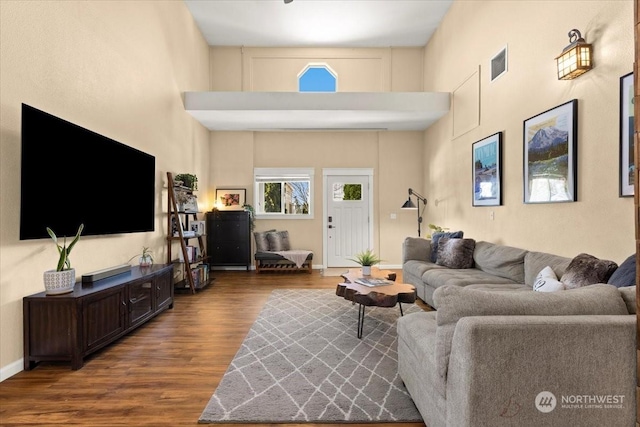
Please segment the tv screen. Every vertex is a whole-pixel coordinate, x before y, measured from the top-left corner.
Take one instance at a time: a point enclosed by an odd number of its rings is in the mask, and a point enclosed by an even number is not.
[[[80,224],[84,224],[83,236],[154,231],[155,189],[155,157],[30,106],[22,103],[20,240],[48,238],[46,228],[50,227],[59,238],[74,236]]]

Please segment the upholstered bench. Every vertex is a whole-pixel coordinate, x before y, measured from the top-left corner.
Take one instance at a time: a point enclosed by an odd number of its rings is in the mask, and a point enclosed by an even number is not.
[[[312,270],[312,265],[313,253],[309,253],[303,263],[299,268],[294,261],[285,258],[284,256],[274,252],[269,251],[255,252],[255,266],[258,273],[265,271],[278,271],[282,272],[287,271],[305,271],[311,274]],[[297,251],[289,251],[293,253]]]
[[[312,265],[313,253],[308,250],[299,250],[293,249],[289,239],[289,233],[285,230],[281,231],[271,230],[263,232],[254,232],[256,246],[255,261],[256,271],[259,273],[263,271],[303,271],[312,272]]]

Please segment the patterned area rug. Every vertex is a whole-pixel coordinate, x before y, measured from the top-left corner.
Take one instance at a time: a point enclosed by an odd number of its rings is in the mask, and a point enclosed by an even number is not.
[[[275,290],[269,298],[199,419],[199,423],[275,423],[308,422],[336,423],[349,422],[422,422],[421,417],[397,373],[397,351],[396,320],[400,314],[398,308],[367,307],[362,340],[357,338],[358,306],[338,296],[331,290]],[[417,305],[402,305],[405,314],[421,310]]]

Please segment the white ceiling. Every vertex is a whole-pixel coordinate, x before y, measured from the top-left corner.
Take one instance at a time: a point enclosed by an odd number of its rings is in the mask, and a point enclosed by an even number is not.
[[[294,0],[288,4],[281,0],[184,0],[194,19],[210,46],[293,47],[424,47],[454,0]],[[371,93],[326,94],[272,93],[255,94],[214,92],[210,93],[186,93],[185,109],[210,130],[319,130],[350,129],[423,130],[444,115],[449,109],[448,94],[425,94],[417,99],[412,92],[387,96]],[[400,105],[413,105],[407,109]]]
[[[454,0],[294,0],[288,4],[281,0],[184,0],[209,45],[214,46],[248,46],[271,47],[279,46],[298,47],[377,47],[424,46],[442,20]]]

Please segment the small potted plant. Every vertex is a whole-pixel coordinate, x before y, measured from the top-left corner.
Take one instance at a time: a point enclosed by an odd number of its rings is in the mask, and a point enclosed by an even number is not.
[[[153,264],[154,260],[152,255],[152,251],[149,247],[145,247],[143,246],[141,254],[137,254],[128,260],[128,262],[132,261],[134,258],[138,257],[139,261],[139,266],[143,268],[145,267],[149,267]]]
[[[54,295],[66,293],[73,291],[76,279],[75,273],[75,269],[71,268],[69,254],[79,239],[85,225],[81,224],[72,242],[67,247],[66,242],[66,235],[63,239],[63,245],[58,244],[58,239],[54,231],[48,227],[46,229],[49,235],[56,245],[59,255],[59,260],[55,270],[49,270],[44,272],[44,284],[47,295]]]
[[[174,182],[181,182],[183,186],[188,188],[193,191],[193,190],[197,190],[198,188],[197,184],[198,180],[197,176],[193,174],[184,173],[180,174],[176,174]]]
[[[370,248],[366,250],[356,254],[354,258],[349,260],[356,262],[362,266],[362,271],[363,275],[367,276],[371,274],[371,266],[380,263],[382,260],[378,258],[375,254]]]

